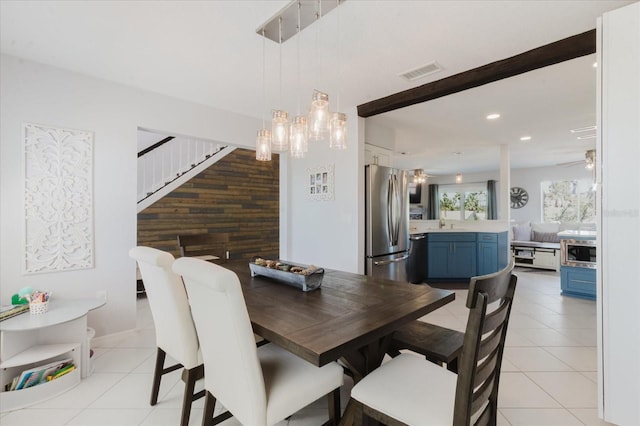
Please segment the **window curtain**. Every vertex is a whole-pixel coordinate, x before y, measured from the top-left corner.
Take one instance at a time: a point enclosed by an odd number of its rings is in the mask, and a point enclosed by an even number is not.
[[[496,180],[487,180],[487,220],[496,220],[498,211],[497,203],[496,190]]]
[[[438,184],[428,184],[428,194],[427,217],[428,220],[435,220],[439,219],[439,213],[440,209],[439,204],[439,199]]]

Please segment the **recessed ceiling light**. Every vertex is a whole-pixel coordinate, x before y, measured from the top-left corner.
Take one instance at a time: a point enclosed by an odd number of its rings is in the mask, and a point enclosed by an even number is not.
[[[590,134],[588,135],[578,136],[577,139],[580,140],[596,138],[596,135],[594,134]]]
[[[594,62],[593,65],[594,68],[597,68],[598,63],[596,62]]]
[[[596,126],[587,126],[589,127],[585,127],[573,129],[570,130],[571,133],[576,133],[588,131],[592,131],[596,129]]]
[[[500,114],[496,113],[488,114],[486,118],[489,120],[494,120],[500,117]]]
[[[527,141],[531,140],[531,136],[524,136],[520,138],[520,141]]]

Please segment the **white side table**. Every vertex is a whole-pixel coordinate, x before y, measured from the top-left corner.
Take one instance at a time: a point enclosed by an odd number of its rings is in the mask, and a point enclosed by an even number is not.
[[[18,409],[57,395],[78,384],[80,380],[91,374],[89,361],[90,353],[89,343],[93,333],[87,329],[87,312],[105,305],[105,300],[99,299],[58,300],[53,298],[49,302],[48,313],[33,316],[27,312],[0,322],[0,412]],[[28,388],[14,391],[4,391],[4,386],[22,371],[63,358],[72,358],[76,366],[76,370],[55,380]]]

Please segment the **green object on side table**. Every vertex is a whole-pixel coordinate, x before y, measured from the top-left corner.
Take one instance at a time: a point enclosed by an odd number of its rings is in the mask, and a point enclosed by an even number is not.
[[[12,305],[18,305],[27,304],[29,303],[28,299],[24,298],[23,298],[17,294],[13,294],[15,295],[12,295],[11,302]]]

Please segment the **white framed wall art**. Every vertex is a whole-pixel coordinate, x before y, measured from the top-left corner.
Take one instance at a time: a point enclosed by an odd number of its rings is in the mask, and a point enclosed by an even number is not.
[[[24,166],[24,209],[25,213],[24,234],[24,255],[23,272],[28,274],[93,268],[94,263],[93,194],[93,132],[67,129],[23,122]]]
[[[327,165],[307,169],[308,180],[306,186],[305,185],[308,200],[321,201],[333,200],[334,196],[334,165]]]

